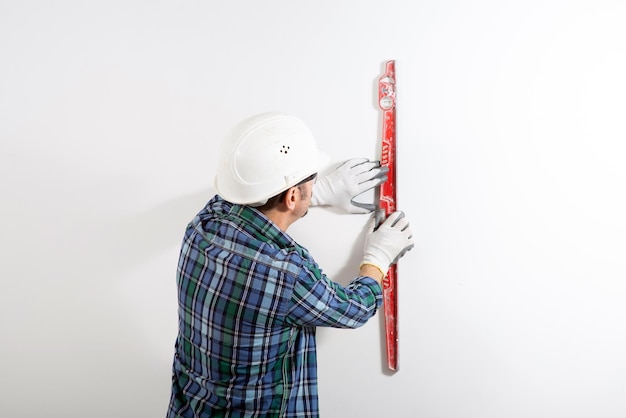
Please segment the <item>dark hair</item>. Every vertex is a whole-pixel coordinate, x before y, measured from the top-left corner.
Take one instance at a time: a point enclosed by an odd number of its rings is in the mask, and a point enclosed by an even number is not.
[[[302,185],[316,178],[318,173],[314,173],[301,181],[295,185],[290,187],[282,192],[276,195],[269,198],[266,203],[256,208],[260,210],[264,211],[272,209],[276,207],[282,201],[283,201],[288,191],[293,187],[297,187],[301,190]]]

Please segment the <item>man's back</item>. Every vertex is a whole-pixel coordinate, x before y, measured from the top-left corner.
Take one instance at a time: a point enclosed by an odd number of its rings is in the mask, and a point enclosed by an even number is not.
[[[293,328],[285,323],[295,277],[303,260],[301,254],[304,250],[255,211],[243,206],[233,205],[215,197],[187,228],[178,267],[179,309],[179,334],[177,342],[174,372],[181,377],[177,395],[173,394],[170,409],[177,409],[182,416],[186,416],[185,409],[209,416],[220,415],[218,411],[228,409],[230,416],[284,416],[287,401],[293,397],[294,377],[305,374],[305,381],[316,381],[316,375],[309,375],[305,364],[300,364],[309,352],[299,353],[295,343],[300,338],[313,340],[314,328]],[[314,396],[305,403],[317,406],[317,398]]]

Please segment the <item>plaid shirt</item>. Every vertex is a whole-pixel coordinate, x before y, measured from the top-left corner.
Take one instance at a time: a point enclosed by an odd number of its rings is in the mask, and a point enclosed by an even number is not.
[[[317,384],[315,326],[357,328],[373,316],[382,302],[381,286],[371,278],[362,276],[355,279],[345,288],[327,278],[305,248],[300,246],[259,211],[251,207],[231,204],[216,195],[187,227],[181,251],[177,274],[179,309],[179,328],[173,365],[172,392],[167,417],[315,417],[319,416]]]

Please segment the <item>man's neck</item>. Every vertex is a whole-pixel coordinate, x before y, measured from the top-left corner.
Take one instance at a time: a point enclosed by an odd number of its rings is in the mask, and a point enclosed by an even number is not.
[[[283,211],[277,208],[273,208],[262,212],[268,218],[280,229],[284,232],[286,232],[288,228],[295,221],[289,211]]]

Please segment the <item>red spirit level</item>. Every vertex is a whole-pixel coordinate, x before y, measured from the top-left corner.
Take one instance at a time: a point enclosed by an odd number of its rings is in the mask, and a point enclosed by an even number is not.
[[[379,79],[378,86],[379,106],[382,111],[382,134],[381,165],[388,167],[388,180],[381,185],[379,203],[379,218],[383,219],[396,210],[396,86],[395,61],[391,60],[386,63],[385,73]],[[392,264],[389,269],[387,275],[383,280],[384,315],[385,319],[387,361],[389,370],[398,371],[398,339],[397,306],[397,264]]]

